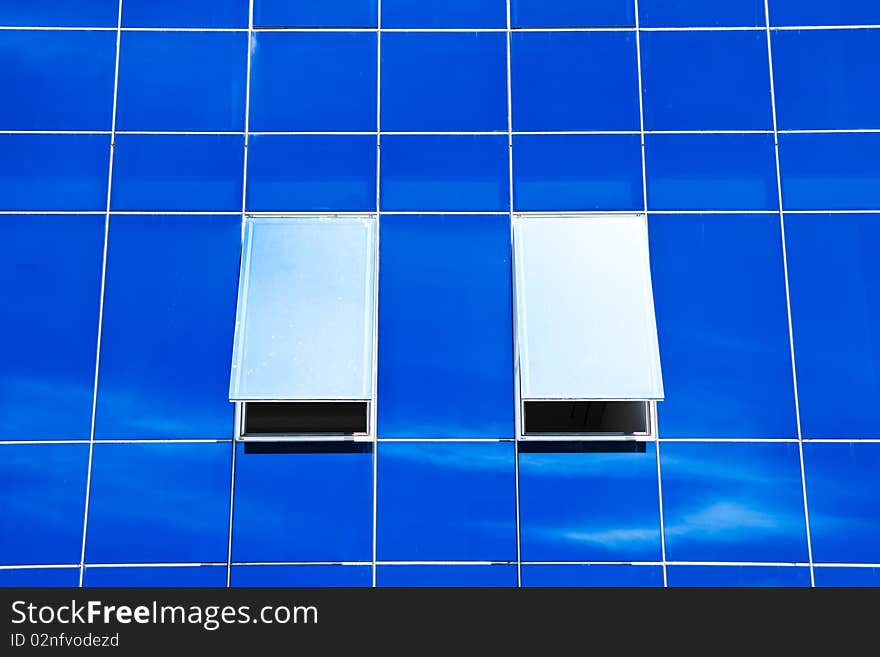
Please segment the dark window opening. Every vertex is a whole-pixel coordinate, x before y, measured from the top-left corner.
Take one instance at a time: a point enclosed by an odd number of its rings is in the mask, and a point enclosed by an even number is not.
[[[369,402],[246,402],[244,406],[244,436],[321,435],[351,435],[368,433]]]
[[[647,402],[637,401],[525,401],[524,406],[524,430],[526,434],[580,434],[625,435],[644,434],[649,432],[648,411]]]

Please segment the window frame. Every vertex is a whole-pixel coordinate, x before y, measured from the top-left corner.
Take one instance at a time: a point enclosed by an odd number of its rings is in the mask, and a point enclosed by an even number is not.
[[[373,223],[374,237],[372,247],[373,269],[372,273],[371,356],[370,397],[366,398],[288,399],[263,399],[229,400],[234,405],[233,424],[233,442],[250,443],[278,443],[373,442],[376,437],[376,402],[377,394],[379,261],[380,223],[378,212],[250,212],[243,216],[241,234],[241,249],[242,266],[239,283],[240,287],[245,255],[244,251],[248,221],[263,219],[306,219],[310,218],[350,220],[355,219],[367,219]],[[246,433],[246,404],[255,403],[323,403],[362,402],[367,404],[366,423],[366,432],[349,434],[323,433],[300,433],[250,434]],[[235,318],[238,322],[238,305]]]

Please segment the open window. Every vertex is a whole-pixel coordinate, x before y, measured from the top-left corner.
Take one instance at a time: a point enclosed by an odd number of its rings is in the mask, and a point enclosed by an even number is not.
[[[664,397],[651,281],[646,217],[642,215],[516,215],[513,226],[515,283],[515,302],[521,438],[648,437],[654,435],[654,403]]]
[[[302,216],[296,217],[248,217],[245,225],[229,398],[241,404],[236,435],[243,440],[292,439],[343,439],[369,436],[373,389],[377,229],[375,216]]]

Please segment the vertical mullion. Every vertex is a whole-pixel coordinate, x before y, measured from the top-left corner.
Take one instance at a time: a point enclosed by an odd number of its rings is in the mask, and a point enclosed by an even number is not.
[[[641,49],[641,41],[640,37],[642,29],[640,23],[639,0],[634,0],[635,30],[639,116],[640,125],[639,129],[640,139],[642,178],[643,208],[647,226],[648,216],[647,174],[646,163],[644,96]],[[658,489],[658,505],[663,582],[664,587],[668,586],[666,556],[665,533],[665,522],[663,506],[661,459],[661,446],[659,438],[659,424],[653,428]],[[656,403],[651,402],[651,418],[653,422],[657,423]]]
[[[108,251],[113,172],[115,149],[116,126],[121,39],[122,5],[124,0],[119,0],[118,4],[113,96],[107,185],[101,279],[93,389],[93,395],[91,412],[86,484],[78,586],[83,587],[89,508],[94,446],[101,351]]]
[[[372,545],[371,585],[375,588],[377,584],[377,514],[378,502],[377,498],[378,480],[378,436],[377,403],[378,391],[377,387],[378,355],[379,273],[381,265],[379,253],[381,234],[380,198],[381,182],[381,39],[382,1],[377,0],[377,26],[376,30],[377,50],[376,127],[376,186],[375,190],[376,242],[374,293],[372,375],[372,400],[370,413],[373,453],[372,466]]]
[[[517,341],[516,292],[514,272],[514,184],[513,151],[512,98],[512,51],[511,0],[506,0],[506,70],[508,159],[509,187],[508,191],[510,243],[512,318],[513,331],[514,385],[513,398],[515,406],[514,411],[515,518],[516,548],[517,586],[522,588],[521,530],[520,523],[519,451],[519,441],[521,433],[520,398],[518,346]]]
[[[815,588],[815,582],[810,523],[805,474],[804,454],[794,340],[786,240],[779,143],[779,136],[775,90],[775,77],[772,50],[772,33],[768,0],[764,0],[765,26],[766,32],[772,120],[773,128],[777,191],[782,262],[784,279],[793,391],[796,421],[799,460],[807,546],[811,586]]]
[[[253,0],[249,0],[248,17],[245,94],[244,138],[243,149],[243,167],[241,191],[242,195],[241,206],[241,225],[240,242],[243,247],[244,241],[246,218],[246,206],[248,158],[250,89],[251,85],[251,68],[254,33],[253,24]],[[235,487],[236,463],[237,449],[243,411],[243,404],[235,401],[233,419],[233,438],[231,442],[231,457],[228,532],[227,536],[226,587],[231,587],[231,581]]]

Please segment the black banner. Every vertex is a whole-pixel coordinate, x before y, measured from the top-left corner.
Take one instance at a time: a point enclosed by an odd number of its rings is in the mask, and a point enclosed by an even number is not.
[[[815,650],[822,635],[831,636],[835,653],[867,636],[866,648],[875,644],[877,590],[721,589],[662,590],[652,589],[0,589],[3,624],[0,655],[45,648],[104,650],[122,654],[186,650],[239,650],[302,649],[326,651],[361,647],[369,652],[394,646],[420,652],[440,649],[528,647],[541,655],[559,652],[628,652],[635,649],[675,651],[690,644],[710,652],[739,645],[753,650],[775,640],[785,649],[804,642]]]

